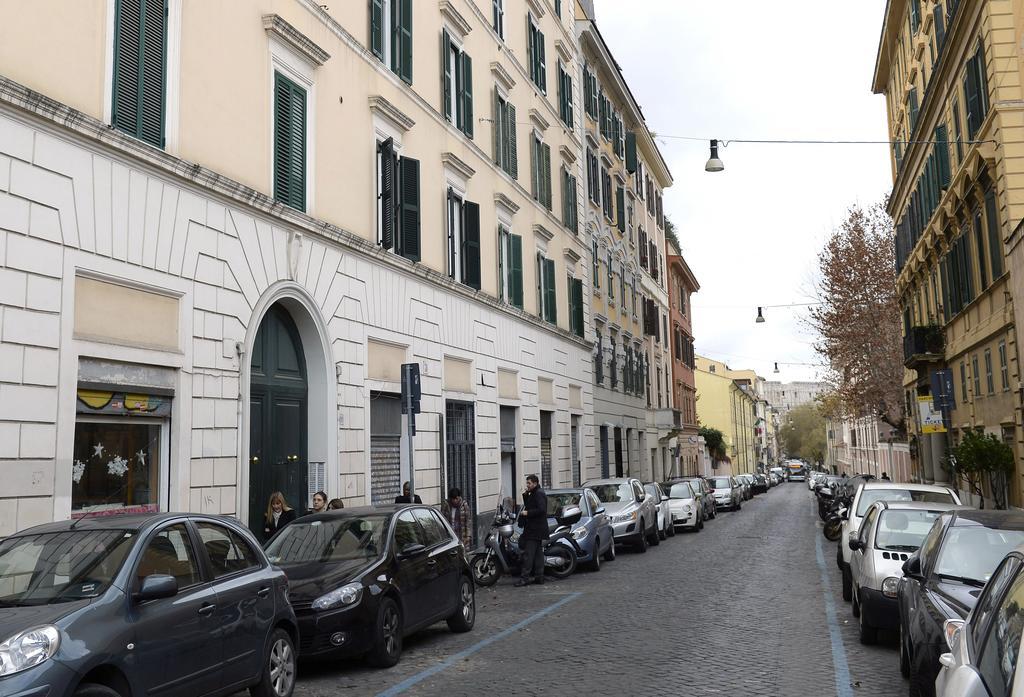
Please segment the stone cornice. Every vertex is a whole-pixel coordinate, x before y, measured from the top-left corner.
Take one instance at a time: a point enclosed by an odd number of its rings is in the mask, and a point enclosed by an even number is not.
[[[473,27],[465,20],[455,7],[450,0],[440,0],[439,4],[439,8],[442,15],[462,38],[468,35]]]
[[[520,210],[520,206],[517,204],[510,198],[502,192],[494,192],[494,201],[496,205],[505,209],[511,214],[515,214]]]
[[[292,48],[301,56],[314,67],[322,66],[331,56],[326,51],[277,14],[264,14],[262,18],[263,26],[268,35],[275,37]]]
[[[551,241],[555,235],[541,224],[535,223],[532,228],[535,235],[538,236],[547,241]]]
[[[507,91],[511,91],[514,87],[516,83],[512,77],[498,61],[492,61],[490,64],[490,69],[493,77],[497,83]]]
[[[471,178],[476,172],[472,167],[454,154],[450,152],[444,152],[441,157],[442,163],[455,171],[462,176],[467,179]]]
[[[368,100],[371,111],[378,114],[390,122],[403,132],[410,130],[416,124],[413,119],[400,110],[384,97],[380,95],[371,95]]]
[[[550,126],[550,122],[543,116],[540,111],[535,108],[531,108],[528,113],[530,119],[534,126],[542,132],[547,130]]]

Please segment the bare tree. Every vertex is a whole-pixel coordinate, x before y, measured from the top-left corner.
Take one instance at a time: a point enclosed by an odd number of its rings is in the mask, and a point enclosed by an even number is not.
[[[840,227],[833,232],[819,256],[820,284],[818,291],[820,305],[811,309],[810,324],[820,336],[814,347],[827,361],[829,368],[825,378],[841,404],[843,413],[852,416],[876,416],[902,434],[906,431],[902,382],[903,372],[900,309],[895,286],[895,261],[893,223],[882,202],[865,209],[852,205]]]

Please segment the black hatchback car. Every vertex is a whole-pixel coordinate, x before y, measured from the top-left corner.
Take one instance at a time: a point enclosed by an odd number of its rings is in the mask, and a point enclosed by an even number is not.
[[[444,518],[432,507],[413,504],[344,509],[304,516],[277,533],[265,546],[269,559],[284,570],[289,580],[289,595],[299,621],[301,657],[365,656],[371,666],[392,667],[400,658],[403,637],[444,619],[453,632],[471,631],[475,621],[474,583],[463,546]]]
[[[947,650],[943,626],[947,619],[964,620],[975,605],[983,587],[1006,554],[1024,543],[1024,513],[1007,511],[956,510],[944,514],[935,521],[920,548],[903,566],[903,575],[897,590],[900,636],[900,666],[904,676],[910,677],[910,694],[930,696],[935,694],[935,680],[940,669],[939,656]]]
[[[58,522],[31,528],[0,541],[0,694],[9,697],[63,696],[74,697],[122,697],[152,694],[180,697],[226,695],[248,686],[257,697],[289,697],[294,687],[297,625],[287,597],[287,580],[283,572],[270,564],[249,531],[232,518],[171,513],[101,517]]]

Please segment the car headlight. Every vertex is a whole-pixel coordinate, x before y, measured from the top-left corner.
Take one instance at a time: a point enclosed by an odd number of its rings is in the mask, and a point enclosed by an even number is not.
[[[692,513],[693,509],[691,505],[686,503],[683,507],[683,511],[688,515]]]
[[[897,595],[897,591],[899,583],[899,577],[886,577],[882,583],[882,592],[886,597],[895,598]]]
[[[314,600],[311,607],[315,610],[326,610],[340,605],[345,606],[355,605],[361,598],[363,588],[360,583],[352,583],[327,593]]]
[[[54,625],[45,625],[23,631],[8,638],[0,644],[0,678],[23,671],[44,662],[53,656],[59,648],[60,642],[60,632]]]
[[[588,534],[588,530],[585,526],[580,526],[572,531],[572,537],[577,541],[585,539]]]
[[[632,521],[637,519],[637,512],[634,508],[634,510],[624,513],[619,514],[614,517],[612,523],[618,523],[623,522]]]

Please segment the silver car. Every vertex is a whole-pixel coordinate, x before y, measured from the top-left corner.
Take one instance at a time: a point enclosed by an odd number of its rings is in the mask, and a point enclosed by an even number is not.
[[[741,487],[741,500],[751,500],[753,496],[752,486],[753,482],[753,475],[749,474],[740,474],[735,476]]]
[[[587,481],[583,486],[592,490],[604,506],[611,519],[615,543],[635,545],[640,552],[646,552],[648,545],[660,545],[660,538],[658,534],[658,515],[653,498],[647,495],[640,481],[634,478],[610,478]]]
[[[703,477],[691,477],[683,480],[689,483],[703,511],[703,520],[710,520],[715,518],[717,514],[717,508],[708,481]],[[676,479],[669,483],[675,483]]]
[[[853,590],[853,616],[859,619],[860,641],[866,644],[875,643],[878,629],[895,630],[899,625],[899,610],[896,599],[903,563],[918,549],[934,523],[942,512],[963,507],[948,503],[880,500],[872,504],[865,515],[857,536],[847,541],[851,551],[850,568]]]
[[[652,482],[648,482],[643,484],[646,495],[653,500],[657,513],[659,538],[664,541],[667,537],[675,535],[675,528],[672,522],[672,515],[669,500],[660,486],[656,483]]]
[[[702,530],[704,526],[704,512],[695,492],[690,483],[686,481],[677,481],[662,484],[662,488],[668,498],[673,529],[680,528],[698,531]]]
[[[737,511],[741,509],[742,505],[742,493],[740,484],[735,477],[727,475],[719,475],[706,478],[712,489],[712,493],[715,501],[716,507],[720,509],[727,509]]]

